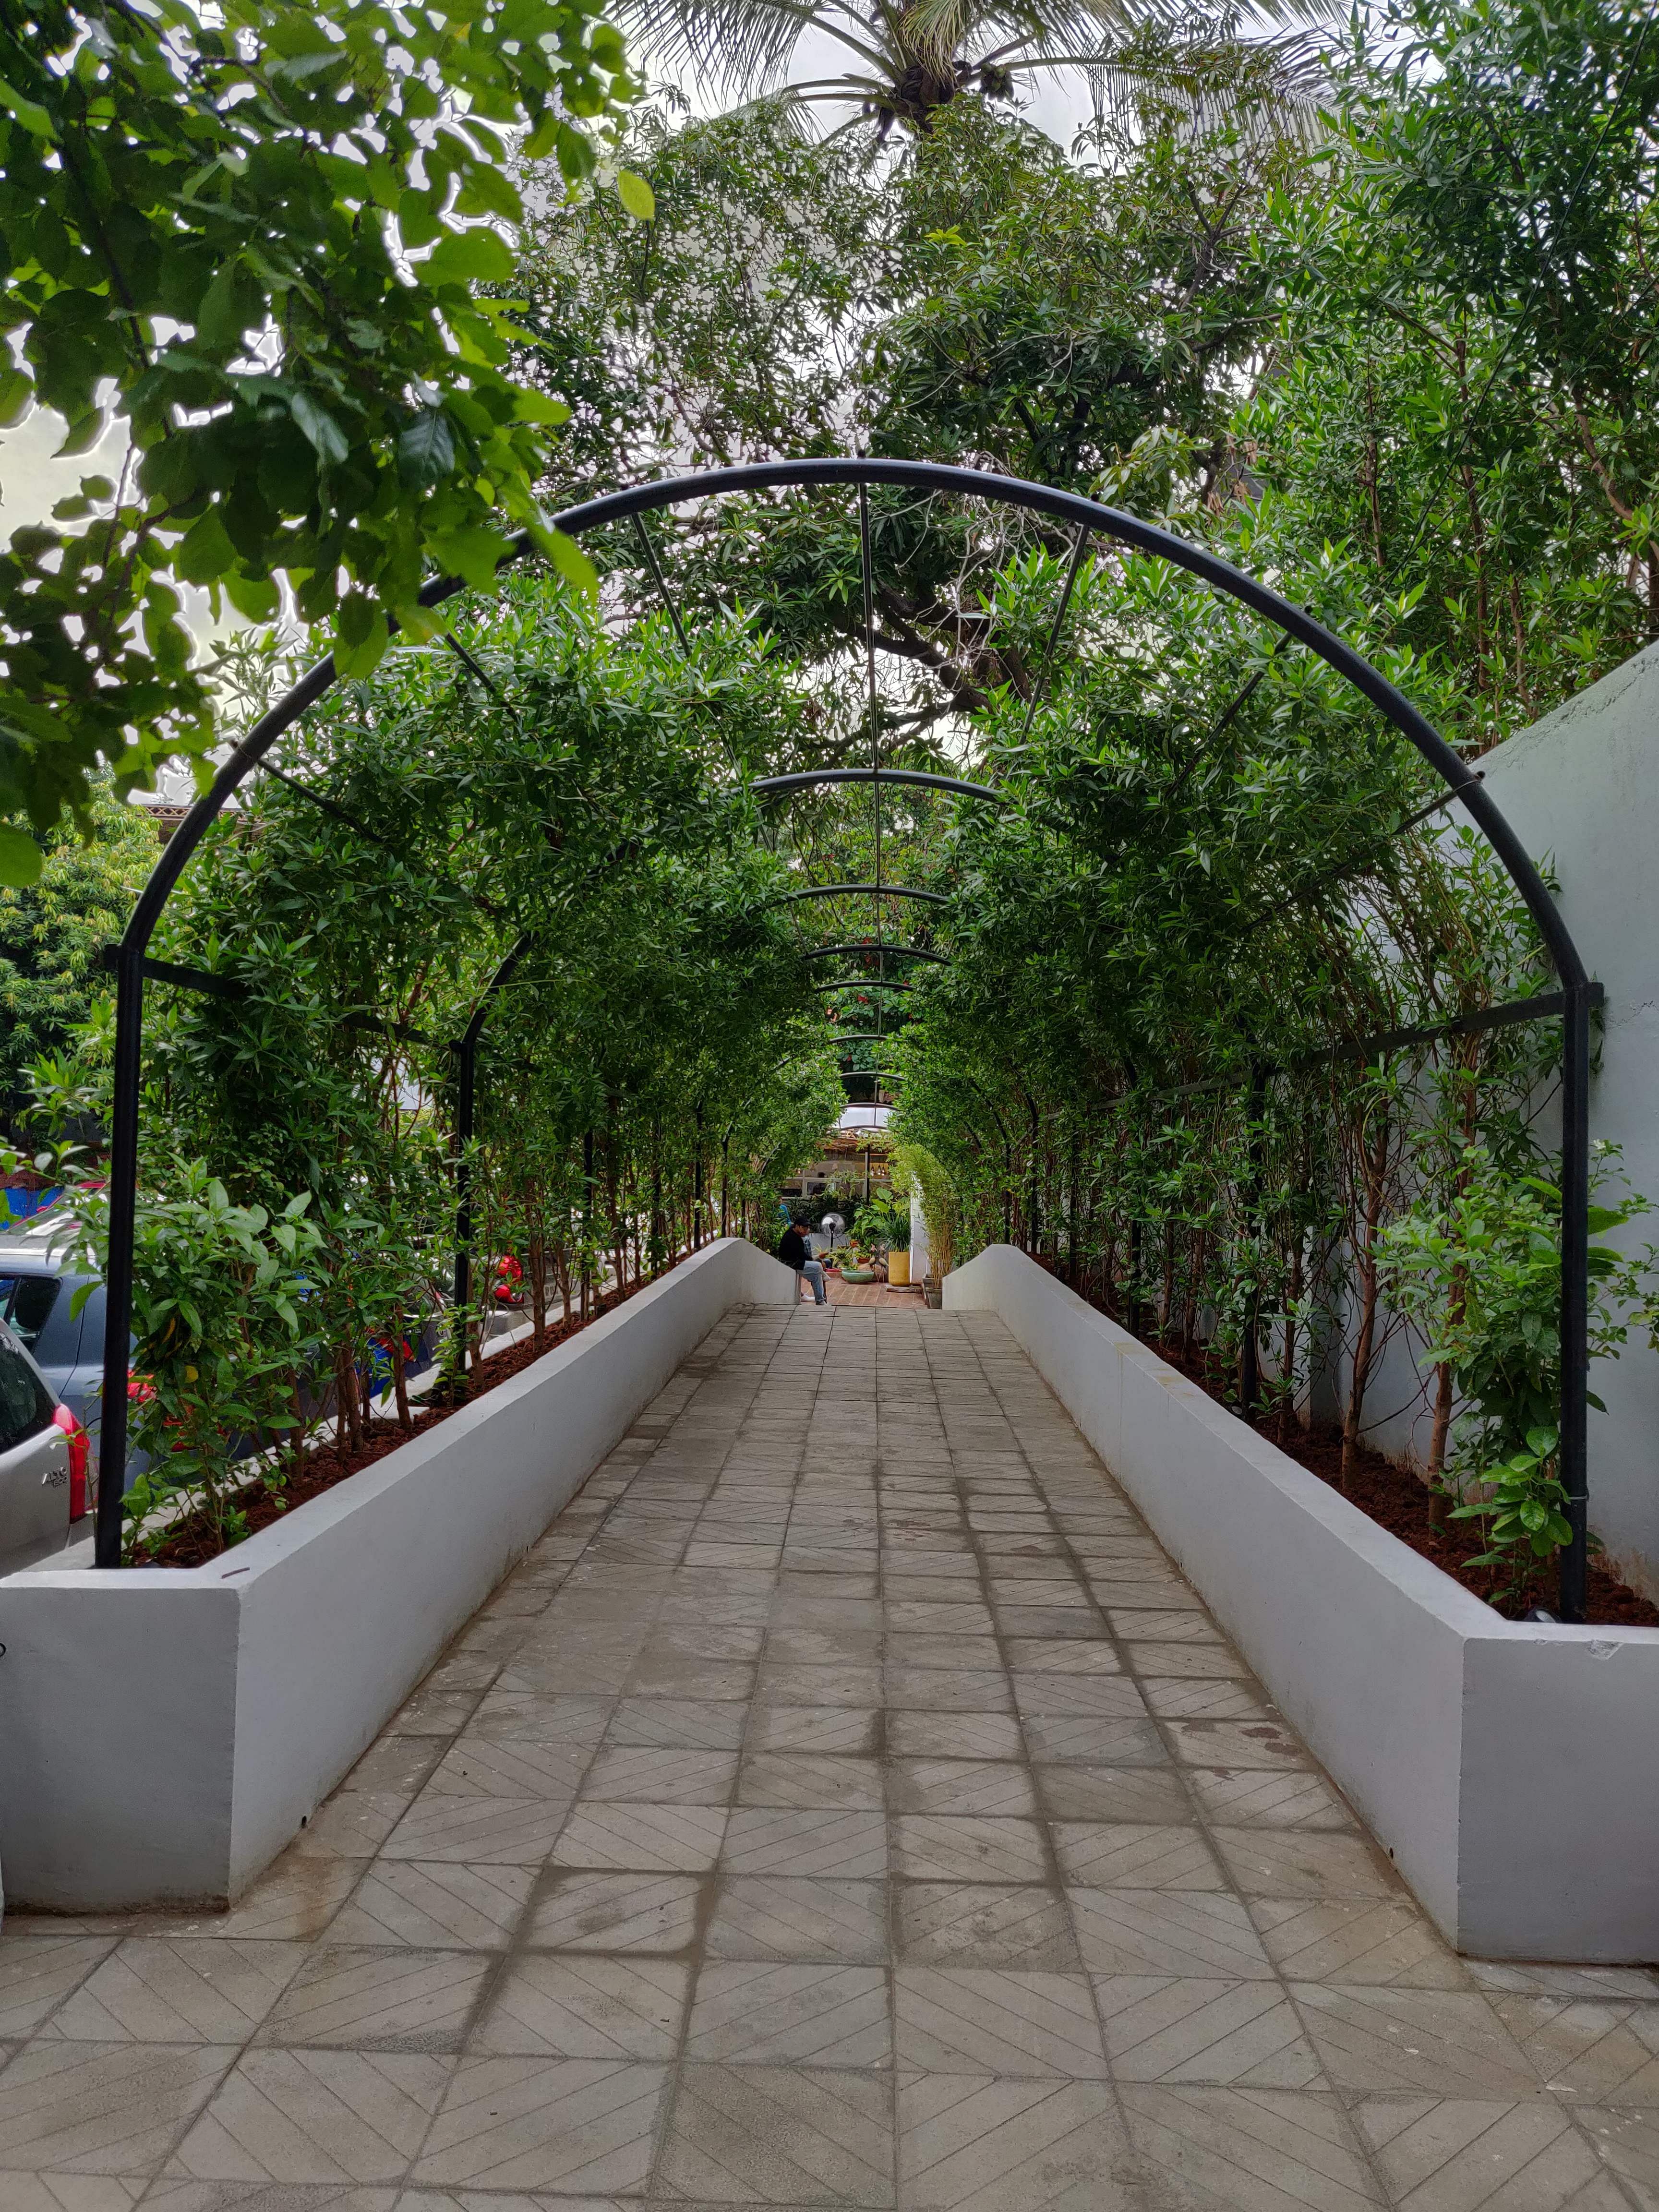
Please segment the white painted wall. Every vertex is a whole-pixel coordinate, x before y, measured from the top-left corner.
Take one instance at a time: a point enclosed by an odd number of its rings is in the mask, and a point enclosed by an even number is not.
[[[1589,970],[1607,989],[1606,1025],[1590,1091],[1591,1136],[1620,1145],[1631,1183],[1659,1207],[1659,645],[1642,653],[1479,763],[1486,785],[1533,856],[1559,880],[1561,910]],[[1659,1602],[1659,1358],[1638,1334],[1617,1360],[1597,1363],[1591,1382],[1608,1410],[1589,1415],[1590,1522],[1625,1580]],[[1366,1441],[1399,1463],[1425,1467],[1432,1424],[1419,1336],[1401,1330],[1386,1347],[1367,1389]],[[1631,1249],[1659,1241],[1659,1211],[1620,1232]],[[1553,1150],[1559,1142],[1553,1105],[1540,1116],[1539,1138]],[[1346,1390],[1349,1362],[1341,1356],[1325,1388]],[[1316,1409],[1328,1417],[1335,1401],[1327,1398]]]
[[[945,1306],[998,1313],[1055,1393],[1452,1942],[1477,1956],[1637,1963],[1659,1955],[1659,1631],[1547,1627],[1506,1622],[1012,1247],[992,1246],[946,1279]]]
[[[793,1304],[794,1274],[748,1243],[731,1238],[709,1246],[625,1304],[471,1406],[210,1565],[195,1570],[33,1570],[0,1583],[0,1857],[9,1902],[64,1911],[224,1903],[246,1888],[356,1761],[441,1650],[727,1309],[737,1304]]]

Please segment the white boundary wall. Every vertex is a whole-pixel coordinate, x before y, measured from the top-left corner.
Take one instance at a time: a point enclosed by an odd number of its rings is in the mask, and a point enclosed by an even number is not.
[[[1659,1631],[1536,1626],[1505,1621],[1010,1246],[994,1246],[945,1279],[945,1308],[990,1310],[1000,1317],[1378,1839],[1450,1942],[1473,1955],[1571,1961],[1646,1962],[1659,1950]]]
[[[799,1291],[793,1273],[745,1242],[720,1240],[461,1412],[204,1568],[30,1571],[0,1583],[0,1870],[11,1905],[61,1911],[225,1904],[248,1886],[349,1770],[441,1650],[726,1310],[736,1304],[793,1304]]]
[[[1659,644],[1647,648],[1479,762],[1486,787],[1534,859],[1549,866],[1559,884],[1559,908],[1590,971],[1607,990],[1605,1030],[1596,1042],[1589,1102],[1591,1136],[1620,1145],[1631,1184],[1659,1207]],[[1659,1493],[1653,1438],[1659,1433],[1659,1360],[1636,1331],[1620,1359],[1597,1362],[1591,1385],[1608,1407],[1589,1416],[1590,1524],[1629,1583],[1659,1601]],[[1425,1465],[1431,1424],[1419,1341],[1403,1332],[1392,1340],[1367,1389],[1367,1440],[1399,1462]],[[1613,1239],[1634,1249],[1659,1239],[1659,1217],[1650,1213]],[[1559,1139],[1553,1110],[1541,1118],[1537,1133],[1553,1149]],[[1339,1362],[1334,1387],[1346,1388],[1347,1361]]]

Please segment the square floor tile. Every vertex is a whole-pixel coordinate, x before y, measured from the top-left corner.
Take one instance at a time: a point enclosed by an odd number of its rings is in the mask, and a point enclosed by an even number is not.
[[[1288,1980],[1423,1988],[1466,1988],[1472,1975],[1412,1899],[1396,1897],[1383,1899],[1250,1899],[1248,1908],[1274,1965]]]
[[[1125,2084],[1120,2092],[1135,2148],[1144,2161],[1149,2186],[1146,2203],[1186,2212],[1375,2212],[1383,2201],[1339,2101],[1329,2094],[1217,2087]],[[1479,2199],[1459,2202],[1465,2212]],[[1413,2212],[1432,2212],[1426,2203]],[[1438,2212],[1455,2212],[1449,2202]]]
[[[1341,1797],[1322,1776],[1310,1771],[1216,1770],[1193,1765],[1183,1771],[1205,1819],[1231,1826],[1299,1828],[1352,1832],[1357,1825]]]
[[[465,1731],[447,1751],[434,1771],[423,1794],[519,1799],[538,1798],[568,1806],[594,1753],[591,1746],[518,1740]]]
[[[896,1759],[955,1759],[1019,1760],[1025,1748],[1017,1718],[1012,1713],[945,1713],[896,1710],[886,1717],[886,1742],[890,1755]]]
[[[635,1954],[673,1954],[686,1950],[696,1940],[703,1882],[694,1875],[641,1872],[571,1872],[557,1873],[534,1906],[524,1939],[528,1945],[544,1949]]]
[[[1241,1900],[1227,1893],[1073,1888],[1067,1894],[1085,1966],[1093,1972],[1111,1974],[1148,1973],[1235,1979],[1273,1979],[1273,1968]]]
[[[660,1805],[725,1805],[730,1801],[738,1771],[738,1753],[696,1747],[627,1746],[600,1750],[581,1784],[580,1802],[645,1802]]]
[[[878,1709],[852,1706],[811,1707],[790,1705],[757,1705],[752,1708],[745,1742],[749,1753],[793,1752],[827,1754],[869,1755],[879,1750],[881,1741],[881,1715]]]
[[[454,2060],[434,2056],[315,2049],[270,2049],[246,2052],[181,2142],[167,2172],[205,2180],[286,2183],[393,2182],[401,2179],[419,2146],[443,2095]]]
[[[863,1964],[884,1963],[887,1952],[884,1887],[877,1881],[741,1875],[721,1881],[707,1938],[708,1956],[738,1960],[811,1960]]]
[[[899,2162],[902,2204],[922,2212],[1136,2212],[1146,2203],[1112,2091],[1105,2082],[1048,2077],[994,2079],[980,2073],[933,2073],[901,2087]]]
[[[1510,2100],[1543,2094],[1540,2079],[1486,1996],[1472,1992],[1293,1983],[1291,1991],[1322,2062],[1338,2089],[1361,2092],[1419,2091],[1440,2096]]]
[[[884,1814],[874,1811],[739,1808],[731,1814],[721,1860],[722,1873],[729,1876],[749,1875],[860,1879],[884,1879],[887,1869],[887,1841]]]
[[[17,1936],[8,1929],[0,1943],[0,2037],[25,2037],[40,2026],[115,1948],[114,1936],[36,1935]]]
[[[1382,2175],[1389,2203],[1412,2207],[1412,2212],[1458,2212],[1476,2204],[1489,2212],[1614,2212],[1620,2201],[1610,2175],[1600,2169],[1595,2152],[1565,2112],[1544,2100],[1519,2104],[1428,2096],[1368,2100],[1356,2111],[1357,2124]]]
[[[886,2208],[894,2205],[892,2085],[887,2071],[750,2066],[683,2066],[656,2187],[663,2196],[698,2204],[827,2205]]]
[[[1090,1984],[1085,1976],[1039,1972],[904,1966],[895,1973],[896,2056],[901,2069],[951,2073],[977,2070],[999,2075],[1058,2075],[1073,2078],[1104,2078],[1107,2070]]]
[[[1052,1831],[1065,1881],[1093,1889],[1126,1887],[1144,1890],[1216,1891],[1227,1886],[1200,1829],[1192,1826],[1117,1823],[1054,1822]]]
[[[579,1802],[552,1850],[552,1861],[556,1866],[638,1871],[693,1872],[710,1869],[718,1859],[729,1815],[723,1807],[594,1802]]]
[[[1193,1825],[1198,1817],[1180,1771],[1167,1767],[1116,1767],[1079,1763],[1044,1765],[1035,1769],[1042,1809],[1052,1820],[1148,1823],[1168,1826]]]
[[[483,2053],[665,2061],[674,2057],[690,1984],[691,1967],[687,1960],[642,1955],[619,1957],[532,1952],[509,1963],[471,2037],[471,2049]]]
[[[609,1746],[655,1747],[683,1750],[735,1750],[741,1745],[750,1709],[747,1703],[650,1698],[622,1699],[616,1706],[605,1734]]]
[[[754,1753],[744,1759],[738,1785],[737,1802],[740,1806],[811,1808],[879,1809],[884,1802],[883,1773],[877,1760],[839,1755],[799,1753]]]
[[[564,1822],[570,1800],[568,1794],[556,1798],[506,1798],[485,1795],[465,1796],[434,1792],[430,1785],[410,1808],[381,1850],[385,1859],[538,1865],[544,1860]]]
[[[908,1965],[1074,1972],[1080,1962],[1062,1898],[1054,1891],[1030,1885],[904,1882],[897,1886],[895,1899],[895,1942],[899,1960]]]
[[[1037,1821],[1015,1818],[981,1818],[899,1814],[892,1821],[896,1873],[908,1881],[1043,1882],[1052,1876],[1042,1830]]]
[[[75,2040],[240,2044],[258,2027],[307,1957],[304,1944],[217,1938],[135,1937],[123,1942],[54,2014],[47,2033]]]
[[[480,1866],[455,1862],[418,1863],[382,1859],[372,1863],[345,1907],[331,1924],[330,1936],[336,1944],[366,1946],[406,1945],[422,1948],[501,1949],[511,1941],[537,1877],[530,1866]]]
[[[923,1669],[890,1663],[884,1674],[885,1701],[890,1708],[939,1712],[959,1711],[972,1714],[991,1714],[1012,1711],[1012,1698],[1007,1677],[1001,1671]]]
[[[480,2057],[462,2059],[410,2179],[416,2185],[526,2192],[545,2191],[580,2197],[633,2196],[642,2193],[649,2172],[668,2069],[635,2062]]]
[[[1208,1978],[1119,1976],[1095,1978],[1094,1986],[1115,2078],[1120,2081],[1165,2082],[1284,2089],[1327,2087],[1294,2009],[1276,1984],[1260,1980],[1232,1981]]]
[[[454,1949],[365,1949],[330,1945],[312,1954],[266,2020],[258,2037],[260,2043],[286,2046],[334,2045],[362,2051],[444,2051],[459,2050],[474,2004],[496,1962],[492,1954]]]
[[[890,2059],[887,1972],[879,1966],[712,1959],[705,1962],[698,1977],[687,2037],[686,2058],[690,2063],[867,2068],[885,2066]]]
[[[65,2040],[34,2043],[18,2053],[0,2076],[0,2169],[123,2177],[152,2171],[165,2156],[173,2139],[209,2098],[235,2053],[226,2045],[148,2045],[136,2043],[94,2044]]]
[[[1247,1895],[1287,1898],[1399,1897],[1404,1886],[1370,1841],[1363,1836],[1310,1831],[1212,1826],[1209,1832],[1235,1886]]]
[[[1033,1818],[1038,1808],[1030,1771],[1024,1765],[969,1759],[895,1759],[889,1770],[890,1803],[896,1811],[909,1814],[969,1814]]]
[[[1308,1753],[1282,1722],[1238,1722],[1218,1719],[1171,1719],[1165,1723],[1178,1760],[1206,1767],[1259,1768],[1307,1767],[1313,1764]]]

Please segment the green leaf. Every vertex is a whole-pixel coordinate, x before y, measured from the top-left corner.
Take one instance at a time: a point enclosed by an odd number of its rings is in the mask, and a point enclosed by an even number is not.
[[[325,465],[338,465],[349,458],[349,442],[337,422],[309,392],[301,390],[292,392],[289,404],[293,418],[319,458]]]
[[[425,410],[400,434],[397,444],[397,463],[401,481],[416,489],[434,484],[448,477],[453,471],[455,459],[453,435],[446,412],[441,406]]]
[[[281,592],[274,580],[255,579],[239,570],[225,575],[222,580],[224,588],[234,606],[250,622],[264,623],[270,622],[276,616],[281,605]]]
[[[191,526],[180,543],[174,558],[175,572],[187,582],[204,586],[219,580],[236,565],[237,556],[216,507],[210,507]]]
[[[429,548],[446,574],[454,576],[477,588],[486,588],[494,582],[499,563],[511,550],[510,541],[499,532],[474,525],[434,535]]]
[[[654,196],[649,185],[635,173],[624,169],[617,173],[616,186],[618,199],[627,213],[637,221],[648,222],[653,219],[655,211]]]
[[[15,889],[30,888],[40,880],[45,859],[40,846],[28,832],[10,823],[0,822],[0,885]]]
[[[424,282],[434,286],[454,284],[467,286],[476,283],[507,283],[512,279],[516,267],[513,253],[500,234],[488,225],[479,225],[461,232],[447,232],[419,268],[418,274]]]

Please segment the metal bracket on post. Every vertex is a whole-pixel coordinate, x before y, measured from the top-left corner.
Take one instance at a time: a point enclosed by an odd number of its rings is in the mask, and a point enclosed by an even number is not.
[[[99,1471],[94,1529],[94,1565],[103,1570],[120,1567],[125,1477],[143,1032],[144,960],[142,946],[131,951],[124,945],[116,951],[116,1022],[109,1170],[108,1250],[105,1285],[105,1329],[99,1443]]]
[[[457,1114],[456,1212],[453,1282],[453,1307],[465,1339],[465,1315],[471,1296],[472,1219],[471,1212],[471,1167],[470,1150],[474,1133],[476,1097],[476,1038],[470,1033],[450,1046],[457,1062]]]

